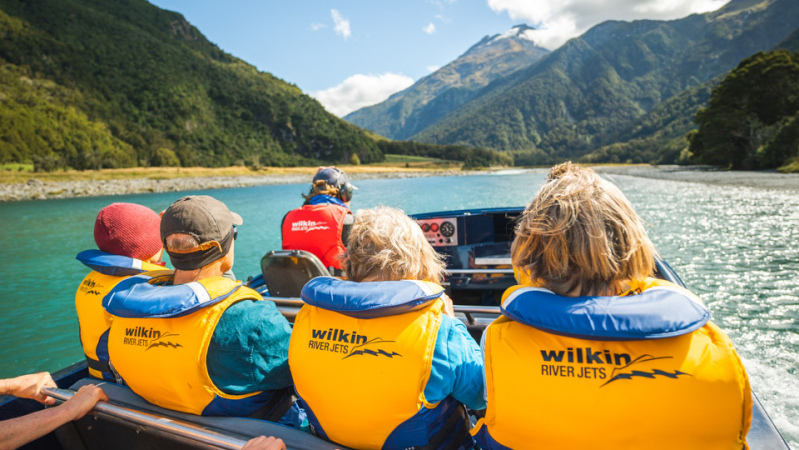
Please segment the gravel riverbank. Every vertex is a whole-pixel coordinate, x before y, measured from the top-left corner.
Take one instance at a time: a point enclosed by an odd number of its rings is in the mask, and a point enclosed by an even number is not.
[[[160,179],[141,178],[133,179],[44,182],[33,178],[24,183],[12,184],[0,183],[0,201],[42,200],[64,198],[199,190],[244,187],[258,185],[308,183],[309,174],[271,175],[199,177]],[[632,166],[594,166],[597,172],[609,175],[619,175],[719,185],[752,187],[757,188],[799,190],[799,174],[781,174],[774,171],[727,171],[705,166],[657,166],[636,165]],[[435,171],[367,172],[349,174],[353,181],[380,178],[405,178],[435,176],[453,176],[484,172],[472,172],[456,170]],[[531,169],[545,173],[548,169]]]
[[[637,165],[633,166],[598,166],[593,168],[599,173],[611,175],[622,175],[658,179],[709,184],[716,185],[747,187],[769,189],[776,189],[799,190],[799,174],[795,173],[789,174],[782,174],[775,171],[737,171],[719,170],[711,166],[680,166],[672,165],[654,166]]]
[[[141,178],[135,179],[44,182],[33,178],[24,183],[12,184],[0,183],[0,202],[30,200],[41,200],[65,198],[183,191],[244,187],[258,185],[305,183],[309,182],[309,175],[290,174],[288,175],[227,176],[215,177],[194,177],[163,179],[155,179]],[[353,181],[378,178],[403,178],[433,176],[452,176],[470,174],[459,170],[446,170],[444,171],[395,172],[373,172],[349,174]]]

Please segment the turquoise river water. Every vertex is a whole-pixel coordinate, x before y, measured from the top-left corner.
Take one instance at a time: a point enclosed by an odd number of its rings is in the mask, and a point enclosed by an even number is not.
[[[650,234],[661,254],[707,304],[715,321],[731,336],[746,365],[752,385],[774,421],[792,447],[799,445],[799,196],[790,191],[711,186],[699,184],[617,176],[613,178],[649,225]],[[4,281],[0,296],[0,330],[4,342],[0,349],[0,378],[40,370],[54,371],[82,358],[73,295],[88,270],[73,258],[81,250],[94,248],[92,233],[94,219],[101,208],[115,201],[138,202],[159,211],[181,196],[199,192],[186,192],[10,203],[0,204],[0,276]],[[354,210],[384,204],[413,213],[483,207],[522,206],[530,200],[544,180],[545,173],[533,171],[512,171],[483,175],[359,181],[353,204]],[[245,224],[239,229],[234,270],[240,279],[257,273],[262,254],[280,247],[279,223],[286,211],[299,205],[307,185],[295,184],[206,191],[242,215]]]

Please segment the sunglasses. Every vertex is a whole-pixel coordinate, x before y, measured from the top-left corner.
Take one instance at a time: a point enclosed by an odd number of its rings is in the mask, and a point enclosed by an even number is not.
[[[237,238],[237,227],[235,226],[233,226],[233,240],[236,240]]]

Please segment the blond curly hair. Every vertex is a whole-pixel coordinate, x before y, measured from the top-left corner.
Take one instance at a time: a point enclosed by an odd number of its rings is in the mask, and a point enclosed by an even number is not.
[[[372,280],[377,281],[422,280],[440,283],[443,277],[445,267],[442,256],[437,253],[428,242],[418,224],[407,216],[402,210],[381,206],[358,211],[348,239],[345,266],[348,279],[354,281]]]
[[[516,235],[511,252],[513,265],[532,280],[561,295],[613,295],[620,293],[628,280],[641,280],[653,274],[655,249],[647,234],[642,221],[621,191],[609,181],[603,179],[592,170],[567,162],[552,168],[545,183],[525,210],[516,226]]]

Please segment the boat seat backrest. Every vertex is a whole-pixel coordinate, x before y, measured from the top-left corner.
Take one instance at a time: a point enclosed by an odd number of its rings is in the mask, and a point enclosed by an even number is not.
[[[280,251],[271,251],[264,256],[261,261],[261,267],[264,280],[270,296],[275,297],[299,297],[303,286],[310,280],[319,276],[329,276],[330,274],[323,264],[316,256],[309,252],[301,250],[284,250]]]
[[[192,423],[245,441],[262,435],[279,437],[285,442],[288,448],[330,450],[342,447],[333,445],[306,432],[272,422],[249,418],[200,416],[169,410],[153,405],[134,393],[127,387],[95,379],[84,378],[69,388],[77,391],[81,386],[92,384],[100,386],[113,404],[135,410],[158,415],[166,419],[176,419]],[[111,420],[101,415],[89,415],[73,423],[75,429],[59,435],[65,448],[84,448],[89,450],[111,448],[181,448],[209,448],[208,446],[185,438],[181,438],[146,427],[128,423],[118,419]],[[60,435],[69,435],[71,443],[67,444]],[[82,441],[82,445],[75,445],[76,441]]]

